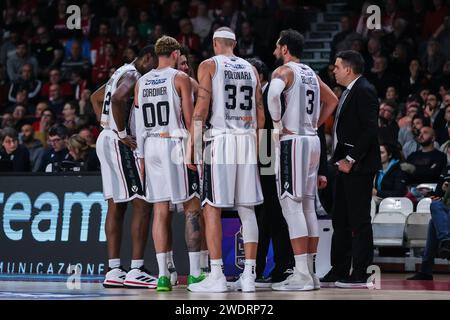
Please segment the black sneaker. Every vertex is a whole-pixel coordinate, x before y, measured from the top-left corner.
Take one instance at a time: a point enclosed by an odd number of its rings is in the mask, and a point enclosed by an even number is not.
[[[406,279],[409,280],[433,280],[433,276],[432,275],[420,272],[419,272],[408,278]]]
[[[450,260],[450,240],[445,240],[441,241],[438,252],[438,257],[443,259],[447,259]]]
[[[369,288],[370,284],[367,283],[368,276],[361,276],[353,275],[352,273],[352,275],[346,278],[336,281],[335,286],[339,288],[344,288],[348,289],[357,288]]]
[[[272,284],[272,277],[268,276],[270,277],[264,278],[266,277],[260,277],[255,280],[255,287],[258,288],[271,288]]]
[[[332,270],[330,270],[324,277],[320,278],[320,284],[322,288],[332,288],[336,287],[335,283],[339,280],[343,278],[343,277]]]

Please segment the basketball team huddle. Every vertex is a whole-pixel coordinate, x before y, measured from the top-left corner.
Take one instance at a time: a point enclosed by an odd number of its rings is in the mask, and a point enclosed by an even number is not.
[[[254,206],[264,203],[258,164],[260,130],[264,128],[266,107],[273,121],[272,139],[276,142],[275,165],[278,195],[284,217],[287,223],[295,260],[294,272],[284,281],[272,284],[272,290],[310,291],[320,289],[320,281],[314,273],[314,258],[318,248],[319,235],[315,204],[321,144],[316,131],[334,111],[338,100],[330,88],[324,84],[310,67],[299,62],[303,46],[303,35],[292,29],[282,31],[273,54],[282,63],[273,73],[267,92],[267,102],[265,106],[259,74],[249,62],[234,55],[233,50],[236,45],[236,36],[230,28],[223,27],[216,30],[212,39],[215,56],[202,62],[199,66],[196,80],[188,76],[187,54],[174,38],[163,36],[154,45],[143,48],[134,62],[119,68],[106,83],[90,97],[103,129],[97,141],[97,153],[100,160],[104,195],[109,204],[105,228],[108,245],[109,267],[103,283],[104,287],[148,288],[160,291],[171,291],[178,281],[173,262],[171,216],[177,208],[185,212],[185,238],[189,256],[189,274],[187,278],[187,289],[191,292],[226,292],[230,290],[249,292],[255,291],[258,228]],[[236,282],[227,282],[223,270],[221,208],[236,208],[241,222],[245,254],[244,270]],[[120,252],[124,215],[129,202],[134,206],[131,224],[132,258],[129,272],[121,265]],[[152,233],[158,267],[158,278],[153,277],[144,266],[144,253],[149,230],[151,210],[153,213]]]

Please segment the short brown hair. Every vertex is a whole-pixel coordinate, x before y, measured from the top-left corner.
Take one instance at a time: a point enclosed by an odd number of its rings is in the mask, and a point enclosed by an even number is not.
[[[181,49],[181,45],[179,43],[176,39],[169,36],[163,36],[159,39],[158,39],[155,45],[155,52],[157,56],[169,56],[173,51]]]

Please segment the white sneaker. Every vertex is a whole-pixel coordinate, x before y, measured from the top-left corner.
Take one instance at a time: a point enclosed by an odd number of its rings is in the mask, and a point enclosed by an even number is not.
[[[108,271],[105,276],[105,280],[103,282],[103,286],[106,288],[120,288],[124,286],[124,281],[126,277],[127,272],[120,266],[121,267],[113,268],[109,268]]]
[[[215,276],[215,277],[210,274],[203,280],[203,281],[189,285],[187,289],[192,292],[208,292],[215,293],[226,292],[228,291],[226,278],[223,274],[219,277]]]
[[[176,269],[172,267],[169,267],[168,269],[170,273],[170,281],[172,286],[177,286],[178,284],[178,277]]]
[[[320,280],[315,273],[312,273],[310,274],[313,279],[314,286],[314,290],[320,290],[321,286]]]
[[[314,281],[309,273],[300,273],[298,269],[294,268],[294,272],[284,281],[277,283],[272,284],[272,289],[278,291],[308,291],[314,289]]]
[[[233,291],[251,292],[255,292],[255,282],[256,276],[248,275],[244,275],[244,273],[242,273],[237,281],[233,282],[227,282],[227,286]]]
[[[138,288],[147,289],[155,289],[157,285],[157,279],[150,274],[150,272],[143,267],[139,268],[135,268],[130,270],[127,274],[124,282],[124,286],[128,288],[132,288],[134,289]]]

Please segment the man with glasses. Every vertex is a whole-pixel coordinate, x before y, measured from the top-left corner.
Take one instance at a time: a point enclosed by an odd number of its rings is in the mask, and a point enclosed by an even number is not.
[[[55,172],[60,165],[62,161],[67,160],[70,158],[66,144],[67,139],[68,135],[68,131],[66,127],[60,125],[56,125],[51,127],[49,131],[49,136],[48,141],[49,147],[44,156],[39,171],[44,172]]]

